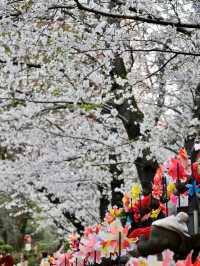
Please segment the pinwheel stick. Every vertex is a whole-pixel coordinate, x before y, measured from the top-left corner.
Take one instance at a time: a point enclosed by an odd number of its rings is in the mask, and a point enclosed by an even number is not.
[[[130,199],[131,203],[131,207],[132,217],[133,215],[133,202],[132,198]]]
[[[94,263],[96,266],[96,251],[94,251]]]
[[[192,183],[194,202],[193,218],[194,220],[194,233],[197,234],[198,234],[198,226],[199,222],[198,215],[198,211],[199,211],[196,192],[196,184],[193,173],[193,167],[192,170]]]
[[[194,218],[194,234],[198,234],[198,210],[196,209],[195,208],[193,212]]]
[[[112,254],[110,252],[109,261],[109,266],[113,265],[112,264]]]
[[[141,199],[141,195],[139,192],[139,212],[140,216],[139,214],[140,219],[139,217],[140,221],[140,225],[141,223],[142,219],[141,221],[142,217],[142,212]]]
[[[179,163],[177,163],[177,179],[178,185],[180,182],[179,169]],[[180,192],[178,192],[178,207],[180,211],[180,204],[181,206],[180,201]]]
[[[119,247],[118,260],[118,265],[120,266],[121,264],[121,259],[120,261],[121,257],[121,232],[119,232]]]
[[[164,197],[167,197],[163,199],[167,200],[166,201],[165,203],[166,209],[166,216],[168,216],[168,206],[167,191],[167,184],[166,177],[163,176],[163,193]]]

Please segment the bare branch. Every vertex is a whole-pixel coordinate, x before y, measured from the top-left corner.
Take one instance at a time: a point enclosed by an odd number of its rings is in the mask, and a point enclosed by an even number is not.
[[[185,51],[172,50],[168,50],[157,48],[152,48],[150,49],[126,49],[121,51],[121,53],[128,52],[144,52],[146,53],[157,52],[171,54],[180,55],[189,56],[193,56],[200,57],[200,53],[189,52]],[[74,54],[85,53],[89,52],[104,51],[110,51],[113,49],[111,48],[101,48],[97,49],[83,50],[75,53],[71,53]]]
[[[92,142],[103,145],[104,146],[108,148],[112,148],[113,147],[99,140],[86,137],[83,137],[75,136],[64,133],[63,134],[51,131],[48,131],[44,129],[42,129],[43,131],[58,137],[73,139],[79,141],[88,142]],[[59,130],[63,132],[64,132],[63,128],[62,130]]]
[[[97,14],[102,16],[115,18],[118,19],[126,19],[138,21],[140,22],[152,24],[164,26],[171,26],[177,28],[185,28],[196,29],[200,29],[200,24],[184,23],[176,22],[161,20],[160,18],[156,19],[147,18],[135,15],[136,16],[130,15],[124,15],[117,13],[110,13],[103,11],[97,10],[83,5],[78,1],[80,0],[73,0],[76,2],[78,9],[83,10],[90,13]]]
[[[67,108],[67,106],[66,105],[71,105],[71,107],[74,106],[80,106],[85,104],[87,105],[91,105],[95,106],[100,107],[101,105],[97,103],[81,102],[73,103],[75,102],[65,100],[49,101],[38,100],[34,100],[26,98],[9,97],[0,97],[0,102],[5,101],[12,100],[22,102],[29,102],[37,104],[67,104],[64,106],[60,107],[63,108]]]
[[[58,161],[47,161],[48,163],[53,164],[59,164],[65,162],[69,162],[77,160],[81,158],[81,156],[73,156],[75,157],[71,157]]]
[[[168,63],[172,61],[176,56],[177,58],[177,54],[174,55],[174,56],[169,59],[157,70],[146,77],[145,79],[149,79],[150,78],[154,75],[158,73],[165,68]]]
[[[75,8],[75,5],[68,5],[70,6],[62,5],[54,5],[50,7],[49,6],[48,10],[63,9],[70,9],[68,10],[73,9]]]
[[[171,62],[176,56],[177,58],[177,54],[176,54],[169,59],[158,69],[149,75],[140,80],[136,81],[133,85],[135,85],[143,82],[144,80],[149,79],[153,76],[155,75],[165,68],[169,62]]]
[[[173,110],[174,112],[180,114],[178,115],[182,115],[182,112],[181,112],[172,106],[164,105],[163,103],[163,107],[167,109]],[[140,103],[146,104],[149,105],[153,105],[157,106],[159,104],[144,101],[140,101]]]

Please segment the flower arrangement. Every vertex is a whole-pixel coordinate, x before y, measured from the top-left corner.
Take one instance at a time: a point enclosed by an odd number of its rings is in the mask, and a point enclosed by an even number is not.
[[[123,227],[119,219],[115,219],[115,221],[108,223],[105,222],[101,225],[97,225],[93,227],[87,227],[84,231],[84,233],[79,242],[79,247],[76,251],[73,246],[76,239],[74,235],[70,236],[71,244],[71,249],[66,253],[69,255],[73,254],[73,256],[67,256],[70,258],[70,262],[73,262],[80,266],[87,262],[88,263],[93,262],[100,263],[103,258],[109,258],[111,253],[114,259],[117,254],[126,254],[127,252],[137,240],[137,238],[128,238],[128,226]]]
[[[100,263],[103,258],[116,258],[119,254],[126,255],[128,251],[132,249],[141,234],[143,234],[147,239],[151,230],[151,225],[152,221],[163,217],[168,214],[167,207],[167,202],[169,201],[174,204],[177,204],[177,184],[185,184],[185,191],[181,192],[181,196],[193,195],[194,191],[199,193],[200,189],[195,179],[192,184],[187,184],[188,176],[191,175],[191,166],[185,149],[181,149],[176,157],[169,160],[164,164],[159,166],[154,177],[153,182],[152,193],[148,195],[143,195],[141,185],[137,184],[133,184],[130,192],[125,192],[122,200],[123,208],[118,208],[116,205],[108,209],[102,224],[98,224],[92,227],[86,227],[81,238],[74,232],[69,236],[70,248],[66,253],[70,263],[75,263],[75,265],[80,266],[84,265],[87,263]],[[146,261],[142,261],[143,265],[148,265]]]
[[[184,148],[180,149],[178,155],[174,158],[169,159],[169,160],[159,167],[154,177],[153,182],[153,188],[152,192],[153,196],[164,203],[166,203],[169,201],[173,204],[177,206],[180,205],[180,199],[182,199],[182,201],[187,200],[188,194],[188,192],[186,186],[185,186],[187,182],[188,178],[191,174],[191,167],[189,159],[186,151]],[[186,188],[183,190],[181,190],[181,187]]]

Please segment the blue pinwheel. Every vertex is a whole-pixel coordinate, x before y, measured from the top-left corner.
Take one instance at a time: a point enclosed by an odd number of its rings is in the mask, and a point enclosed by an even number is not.
[[[193,179],[192,184],[187,184],[186,187],[187,187],[189,196],[193,197],[196,193],[200,193],[200,189],[197,185],[196,182],[197,181]]]
[[[126,223],[126,225],[131,225],[133,221],[132,217],[131,217],[128,215]]]

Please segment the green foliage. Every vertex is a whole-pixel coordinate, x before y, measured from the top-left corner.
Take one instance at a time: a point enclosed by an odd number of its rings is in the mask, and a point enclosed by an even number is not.
[[[124,210],[120,213],[119,217],[122,224],[125,225],[127,221],[127,216],[125,210]]]
[[[55,88],[52,93],[53,96],[60,96],[61,94],[61,92],[59,88]]]
[[[85,110],[87,112],[93,110],[97,108],[99,108],[103,105],[99,104],[86,103],[82,103],[82,105],[81,103],[79,107],[81,107],[79,108]]]
[[[36,266],[38,261],[37,255],[33,253],[29,253],[31,254],[28,254],[28,265],[31,266]]]
[[[2,243],[0,246],[0,252],[10,253],[13,252],[13,247],[11,245]]]
[[[59,244],[58,236],[54,227],[49,227],[47,228],[46,228],[37,232],[38,233],[34,234],[33,239],[34,243],[37,243],[37,245],[39,252],[47,252],[51,253],[55,252],[56,249]]]
[[[4,47],[6,55],[7,54],[11,54],[11,50],[8,45],[4,44],[2,46]]]
[[[39,252],[46,251],[53,252],[56,250],[58,243],[58,236],[56,232],[56,229],[52,227],[48,227],[39,231],[38,230],[38,224],[41,220],[40,213],[41,210],[36,203],[30,200],[27,200],[21,195],[20,201],[24,201],[24,207],[18,207],[17,203],[16,206],[12,206],[12,209],[6,209],[4,206],[5,203],[9,203],[11,199],[6,195],[0,193],[0,247],[4,252],[6,249],[10,249],[10,246],[16,253],[24,252],[24,240],[23,242],[24,235],[29,234],[32,236],[33,244],[38,244]],[[38,213],[38,216],[33,217],[32,212]],[[20,213],[17,216],[16,213]]]
[[[55,243],[54,241],[53,243],[49,241],[50,242],[39,242],[38,245],[38,249],[39,253],[46,252],[51,253],[55,252],[57,246],[57,242]]]
[[[70,245],[69,241],[66,241],[64,247],[64,251],[66,252],[70,249]]]
[[[46,252],[47,251],[48,253],[49,247],[49,243],[42,242],[38,244],[38,250],[41,252]]]
[[[126,213],[124,209],[123,212],[122,210],[119,216],[121,219],[126,219]]]

